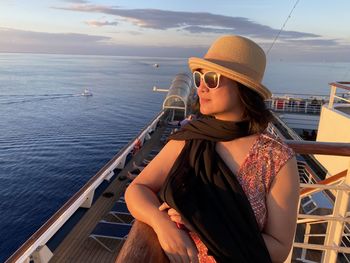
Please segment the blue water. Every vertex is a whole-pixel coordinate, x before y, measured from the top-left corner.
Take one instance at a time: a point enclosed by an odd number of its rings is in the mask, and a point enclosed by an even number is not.
[[[125,57],[52,55],[25,54],[0,54],[0,227],[0,263],[12,253],[99,170],[126,143],[137,134],[140,129],[151,120],[160,109],[164,94],[151,92],[153,85],[167,89],[176,73],[187,71],[186,59]],[[295,63],[291,64],[280,62],[269,64],[264,82],[273,92],[325,94],[329,93],[328,82],[342,79],[348,72],[350,64]],[[94,93],[92,97],[79,96],[86,87]],[[153,63],[158,63],[160,68],[153,67]]]

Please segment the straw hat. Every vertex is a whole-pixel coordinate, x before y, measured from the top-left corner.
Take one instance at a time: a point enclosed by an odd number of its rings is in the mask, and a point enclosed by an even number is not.
[[[206,54],[203,59],[194,57],[189,58],[189,66],[192,72],[198,69],[205,69],[214,71],[226,77],[241,83],[247,87],[252,89],[262,96],[265,100],[271,97],[271,92],[261,83],[263,78],[266,64],[266,57],[264,51],[254,42],[244,37],[232,35],[227,35],[219,38],[213,43]]]

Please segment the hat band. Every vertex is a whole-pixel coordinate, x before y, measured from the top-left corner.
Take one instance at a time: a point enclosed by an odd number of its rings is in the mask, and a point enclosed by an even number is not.
[[[225,68],[229,71],[234,71],[238,73],[246,76],[256,81],[257,82],[261,83],[263,76],[257,72],[239,63],[226,61],[217,59],[205,58],[203,59],[213,63],[214,63]]]

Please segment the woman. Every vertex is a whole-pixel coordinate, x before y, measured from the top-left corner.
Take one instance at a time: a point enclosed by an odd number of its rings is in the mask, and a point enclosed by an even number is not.
[[[271,95],[270,91],[261,84],[266,62],[264,52],[257,44],[246,38],[238,36],[223,36],[214,42],[203,59],[199,58],[189,58],[189,65],[194,75],[194,82],[198,92],[201,114],[208,117],[192,121],[171,137],[171,139],[154,159],[131,184],[126,191],[126,202],[133,216],[151,226],[157,234],[160,244],[171,262],[284,262],[289,252],[294,238],[299,191],[299,182],[296,161],[293,151],[266,131],[270,115],[263,101]]]

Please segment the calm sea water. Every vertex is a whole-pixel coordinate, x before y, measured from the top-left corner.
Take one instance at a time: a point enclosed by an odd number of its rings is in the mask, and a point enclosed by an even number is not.
[[[186,59],[130,57],[79,56],[59,55],[16,54],[0,54],[0,216],[0,262],[4,261],[15,250],[78,190],[152,118],[160,110],[164,94],[151,92],[153,85],[167,89],[176,73],[187,72]],[[350,64],[302,63],[281,63],[269,63],[264,82],[273,92],[292,93],[329,94],[328,82],[343,79],[349,70]],[[86,88],[93,92],[93,97],[84,97],[79,94]],[[158,63],[160,68],[153,67],[153,63]]]

